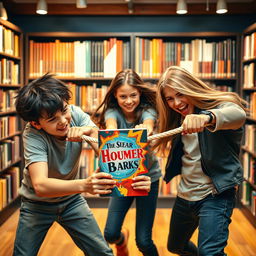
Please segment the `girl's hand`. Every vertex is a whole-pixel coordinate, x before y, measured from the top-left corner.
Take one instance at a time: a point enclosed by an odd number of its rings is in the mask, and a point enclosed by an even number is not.
[[[97,172],[92,175],[84,180],[85,181],[84,188],[84,192],[87,192],[94,195],[97,194],[107,194],[111,193],[116,183],[116,182],[112,177],[110,174],[102,172]]]
[[[152,130],[151,126],[144,124],[138,124],[140,125],[136,125],[135,128],[143,128],[147,129],[147,133],[148,137],[150,134],[151,136],[153,132],[153,128]]]
[[[198,132],[202,132],[204,129],[208,124],[210,118],[208,115],[200,114],[189,114],[191,115],[186,115],[182,125],[183,129],[182,135],[194,133]]]
[[[151,188],[151,178],[149,176],[141,175],[139,176],[137,176],[133,178],[134,183],[133,181],[132,185],[133,189],[143,190],[147,190],[145,191],[149,192]]]

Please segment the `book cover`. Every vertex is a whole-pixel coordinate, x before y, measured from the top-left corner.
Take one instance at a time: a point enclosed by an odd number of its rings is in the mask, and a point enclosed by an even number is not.
[[[112,175],[117,182],[117,184],[112,191],[111,193],[106,196],[118,196],[122,197],[127,196],[144,196],[148,194],[147,191],[139,190],[134,190],[131,185],[133,183],[132,178],[142,174],[146,174],[148,171],[147,166],[146,155],[148,151],[147,148],[147,129],[119,129],[115,130],[99,130],[99,165],[100,171],[108,173]]]

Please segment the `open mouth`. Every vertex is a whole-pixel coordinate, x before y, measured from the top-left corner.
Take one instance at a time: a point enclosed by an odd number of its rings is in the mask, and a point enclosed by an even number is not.
[[[58,131],[63,132],[64,132],[68,130],[68,125],[66,125],[66,126],[62,128],[58,128]]]
[[[176,109],[183,115],[187,115],[188,113],[188,105],[186,105],[184,106]]]

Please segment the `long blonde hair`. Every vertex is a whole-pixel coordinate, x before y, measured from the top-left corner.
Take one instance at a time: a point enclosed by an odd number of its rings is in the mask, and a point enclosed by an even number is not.
[[[233,92],[224,92],[216,90],[210,87],[205,83],[201,80],[197,78],[190,73],[186,70],[180,67],[176,66],[169,66],[163,74],[160,79],[157,85],[157,92],[156,99],[159,116],[158,133],[173,129],[181,125],[181,115],[169,107],[165,99],[164,92],[164,88],[171,88],[187,97],[192,104],[198,108],[206,110],[214,108],[224,102],[233,102],[241,107],[246,110],[245,106],[246,102],[235,93]],[[160,139],[155,143],[154,148],[158,148],[158,152],[159,151],[163,153],[173,137],[166,138]]]

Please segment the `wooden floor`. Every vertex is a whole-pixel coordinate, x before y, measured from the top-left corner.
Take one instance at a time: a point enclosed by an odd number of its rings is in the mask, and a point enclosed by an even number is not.
[[[256,230],[241,212],[239,209],[235,209],[233,216],[233,220],[230,226],[230,234],[226,251],[229,256],[256,256]],[[69,236],[58,224],[54,224],[50,230],[39,252],[39,256],[82,256],[83,254],[74,244]],[[157,246],[160,256],[174,255],[167,251],[166,244],[171,209],[158,209],[157,212],[153,232],[153,238]],[[19,213],[18,209],[0,228],[0,256],[8,256],[12,255],[13,245]],[[135,210],[131,209],[128,213],[125,222],[125,226],[130,229],[129,247],[130,252],[130,256],[141,256],[142,254],[137,250],[134,239],[134,228]],[[105,224],[107,209],[99,208],[92,209],[92,210],[100,226],[101,230],[103,230]],[[197,230],[192,239],[196,244],[197,234]]]

